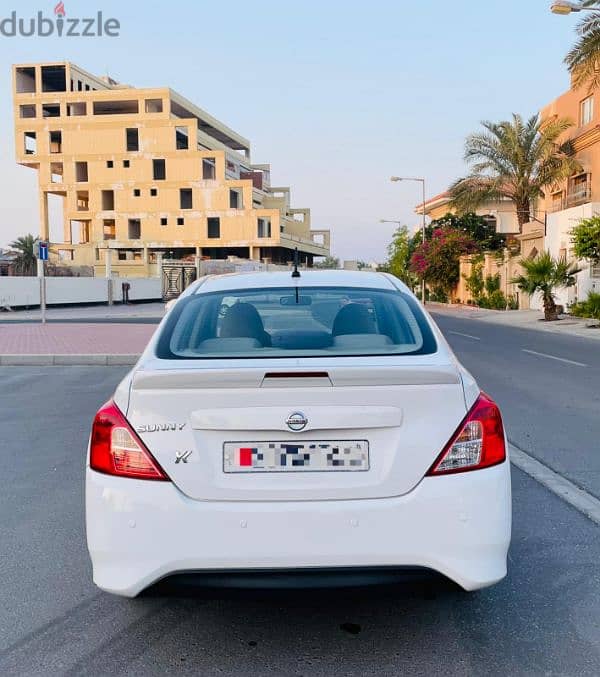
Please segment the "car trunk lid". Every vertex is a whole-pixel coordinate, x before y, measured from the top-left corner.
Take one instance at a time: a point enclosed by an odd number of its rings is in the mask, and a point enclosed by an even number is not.
[[[404,495],[419,483],[465,415],[466,410],[461,380],[454,364],[441,365],[430,362],[424,364],[360,367],[331,365],[315,370],[249,367],[236,369],[189,366],[136,372],[132,380],[128,418],[146,445],[179,489],[192,499],[218,501],[314,500],[376,498]],[[366,441],[368,445],[368,469],[352,472],[330,470],[319,472],[257,472],[233,473],[224,471],[224,444],[241,446],[260,442],[303,443],[326,443],[333,441]],[[301,412],[306,421],[302,430],[292,431],[287,422],[293,412]]]

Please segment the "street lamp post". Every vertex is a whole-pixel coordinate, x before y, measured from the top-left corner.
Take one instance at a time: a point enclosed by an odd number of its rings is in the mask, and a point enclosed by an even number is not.
[[[555,0],[550,7],[551,12],[560,15],[567,15],[573,12],[587,11],[600,12],[600,8],[596,7],[585,7],[578,3],[572,2],[565,0]]]
[[[422,242],[425,243],[426,233],[426,220],[425,209],[426,193],[425,178],[413,177],[405,177],[393,176],[389,179],[393,182],[407,181],[420,182],[422,185]],[[421,285],[421,299],[423,304],[425,304],[425,281],[423,277]]]

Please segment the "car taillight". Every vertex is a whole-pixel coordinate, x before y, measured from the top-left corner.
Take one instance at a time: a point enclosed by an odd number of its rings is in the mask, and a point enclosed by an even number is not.
[[[90,467],[94,470],[107,474],[130,478],[169,481],[168,477],[136,434],[114,402],[109,401],[98,411],[93,422],[90,445]]]
[[[471,409],[449,442],[428,472],[428,476],[456,473],[489,467],[503,462],[506,458],[504,431],[500,412],[494,401],[482,392]]]

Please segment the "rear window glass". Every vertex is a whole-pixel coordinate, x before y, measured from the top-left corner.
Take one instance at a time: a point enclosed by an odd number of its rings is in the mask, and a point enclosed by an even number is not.
[[[157,356],[164,359],[179,359],[305,357],[418,354],[428,354],[436,351],[435,340],[421,309],[413,298],[398,291],[360,288],[316,287],[291,287],[235,290],[195,294],[181,300],[171,312],[159,338]]]

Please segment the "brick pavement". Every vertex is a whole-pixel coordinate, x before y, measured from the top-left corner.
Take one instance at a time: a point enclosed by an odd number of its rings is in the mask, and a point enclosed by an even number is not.
[[[157,325],[141,324],[78,324],[74,323],[64,324],[9,324],[0,324],[0,355],[44,355],[53,354],[58,355],[107,354],[111,355],[140,354],[155,330]]]

